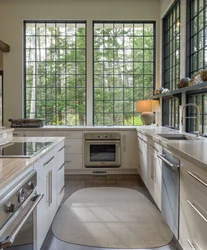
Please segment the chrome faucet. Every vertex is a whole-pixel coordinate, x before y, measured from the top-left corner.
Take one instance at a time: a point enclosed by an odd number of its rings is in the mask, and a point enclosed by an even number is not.
[[[197,116],[193,117],[185,117],[185,119],[188,118],[196,118],[197,120],[197,124],[196,129],[198,130],[194,131],[196,133],[196,137],[200,136],[199,135],[200,119],[200,112],[199,108],[196,104],[192,103],[188,103],[184,105],[182,109],[182,112],[181,123],[183,126],[184,109],[189,106],[194,106],[197,110]]]

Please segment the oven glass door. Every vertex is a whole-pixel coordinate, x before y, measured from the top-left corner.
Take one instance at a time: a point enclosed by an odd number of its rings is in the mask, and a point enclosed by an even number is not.
[[[116,145],[114,144],[106,144],[102,145],[90,145],[90,162],[99,162],[97,161],[106,162],[115,162],[116,160]]]
[[[85,144],[85,166],[88,167],[118,167],[121,165],[120,148],[120,141],[86,141]]]
[[[34,225],[33,221],[34,217],[34,212],[36,207],[44,195],[42,194],[35,196],[35,198],[29,199],[29,201],[18,213],[18,215],[14,215],[15,219],[10,219],[4,227],[6,228],[0,238],[0,249],[13,250],[34,250],[34,231],[33,233]]]

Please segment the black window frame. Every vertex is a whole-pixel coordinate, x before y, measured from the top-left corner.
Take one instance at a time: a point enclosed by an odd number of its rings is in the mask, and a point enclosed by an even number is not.
[[[199,71],[199,70],[207,68],[207,61],[205,64],[205,54],[207,57],[207,39],[206,41],[205,37],[207,34],[207,1],[203,0],[203,6],[199,10],[199,5],[202,1],[196,0],[187,0],[186,6],[187,8],[187,13],[186,36],[187,42],[186,40],[187,48],[186,47],[187,54],[187,58],[186,62],[187,62],[186,68],[187,74],[190,78],[191,77]],[[203,27],[199,28],[199,23],[198,19],[200,18],[200,20],[202,15],[203,17]],[[199,53],[203,55],[203,60],[201,60],[201,65],[199,65]],[[199,44],[199,34],[203,38],[201,44]],[[193,9],[197,8],[197,12],[194,16],[193,14]],[[196,32],[193,31],[195,27],[198,28]],[[193,7],[194,2],[195,3],[197,4]],[[193,57],[195,57],[195,61],[194,63]]]
[[[163,44],[163,64],[162,62],[163,70],[163,75],[162,84],[164,88],[168,88],[169,90],[173,90],[177,89],[177,83],[179,82],[180,76],[180,59],[175,59],[180,57],[180,31],[181,13],[180,9],[181,7],[180,0],[179,0],[174,1],[174,2],[169,10],[164,17],[163,20],[162,24],[163,28],[163,40],[162,38]],[[176,45],[177,36],[179,37],[178,46]],[[178,53],[178,55],[175,54]]]
[[[156,59],[156,21],[152,21],[148,20],[146,21],[140,20],[142,21],[136,20],[135,21],[133,20],[128,21],[122,20],[118,21],[114,20],[95,20],[97,21],[93,21],[93,125],[119,125],[126,126],[130,124],[124,124],[124,110],[123,113],[123,119],[122,124],[115,124],[114,121],[114,114],[116,114],[116,112],[114,112],[114,107],[113,110],[113,124],[105,124],[104,119],[102,124],[96,124],[95,119],[95,114],[96,116],[95,109],[95,96],[94,92],[95,88],[95,76],[96,76],[95,72],[95,68],[94,63],[95,65],[94,52],[94,48],[95,50],[94,43],[94,37],[95,39],[94,30],[95,24],[120,24],[144,24],[153,24],[153,50],[153,74],[153,78],[152,95],[150,99],[152,99],[154,90],[155,88],[155,79]],[[133,112],[133,124],[131,124],[129,125],[136,126],[136,124],[134,124],[135,113],[137,116],[136,108],[136,104],[135,100],[133,100],[134,102],[133,106],[134,108],[132,114]],[[143,87],[143,97],[144,95],[144,85]],[[144,40],[144,34],[143,36],[143,42]],[[133,82],[133,87],[134,85],[134,80]],[[115,88],[113,87],[112,87],[113,89]],[[114,68],[113,71],[114,73]],[[113,101],[114,103],[114,98]]]
[[[66,121],[61,124],[57,124],[58,122],[57,118],[54,125],[68,125],[69,119],[67,121],[66,114],[75,114],[75,121],[73,125],[86,125],[87,121],[87,21],[85,20],[24,20],[24,116],[26,119],[27,115],[27,109],[26,104],[27,100],[26,93],[27,88],[26,83],[27,72],[26,71],[26,62],[27,64],[26,57],[26,25],[29,23],[35,23],[35,28],[38,23],[46,24],[55,24],[55,28],[58,24],[75,24],[75,27],[77,27],[77,24],[84,24],[85,28],[85,35],[82,37],[85,37],[85,46],[83,49],[85,52],[85,60],[82,61],[85,63],[85,73],[83,74],[74,74],[75,84],[75,98],[74,100],[75,112],[66,112],[66,106],[67,108],[66,101],[67,103],[66,94],[65,95],[65,104],[64,108],[65,120]],[[84,110],[85,111],[81,113],[83,116],[83,124],[78,124],[78,114],[79,114],[77,106],[77,87],[77,82],[77,78],[79,75],[83,75],[85,79],[84,82],[84,98],[80,100],[85,102]],[[45,110],[45,116],[41,117],[46,120],[45,121],[45,125],[51,125],[51,124],[47,122],[47,116],[48,114]],[[57,115],[58,110],[56,105],[55,111],[55,113],[50,113],[51,117]],[[66,53],[66,45],[65,48],[56,47],[56,44],[54,50],[62,49],[65,50],[65,55]],[[77,51],[78,47],[76,45],[75,47],[75,57],[77,60]],[[65,74],[61,74],[55,73],[55,78],[61,75],[67,75],[65,71]],[[38,36],[39,35],[35,33],[35,50],[37,50],[36,43],[36,36]],[[67,60],[61,62],[71,62],[73,61]],[[35,53],[35,55],[35,61],[33,62],[37,62],[36,57],[37,57]],[[58,104],[56,103],[60,100],[55,99],[55,103]],[[48,35],[46,33],[45,35],[45,40]],[[67,92],[66,88],[70,89],[69,88],[65,86],[65,91]],[[60,64],[60,61],[53,60],[55,61],[52,62],[59,62]],[[75,33],[75,39],[78,37]],[[34,115],[37,116],[37,110]],[[45,78],[47,74],[45,70]],[[46,97],[45,102],[46,103],[47,102],[47,98]],[[46,47],[46,40],[45,42],[45,49]],[[57,92],[58,86],[55,91],[56,92]],[[54,37],[57,37],[56,33]],[[66,33],[64,37],[67,37]],[[77,69],[74,70],[77,72]],[[77,62],[76,60],[73,62]],[[71,72],[70,75],[72,75]],[[60,34],[59,37],[61,36]],[[75,42],[76,44],[76,39]]]
[[[162,102],[162,125],[166,127],[169,127],[174,129],[179,130],[180,118],[180,112],[179,107],[181,104],[181,94],[178,94],[172,98],[164,98]]]

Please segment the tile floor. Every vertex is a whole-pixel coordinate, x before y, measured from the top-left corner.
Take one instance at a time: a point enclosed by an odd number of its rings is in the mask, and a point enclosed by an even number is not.
[[[101,187],[106,186],[131,188],[139,191],[143,194],[150,200],[154,203],[153,199],[142,181],[139,175],[108,175],[104,176],[84,175],[67,175],[65,178],[65,182],[66,186],[65,189],[65,193],[62,203],[71,195],[78,190],[83,188],[92,187]],[[71,244],[58,240],[57,238],[53,236],[51,229],[50,229],[41,249],[42,250],[102,250],[104,249],[109,250],[113,250],[108,248],[100,248],[83,246]],[[153,250],[182,250],[177,240],[173,239],[169,245],[162,247],[158,248],[154,248]],[[146,249],[141,249],[144,250]]]

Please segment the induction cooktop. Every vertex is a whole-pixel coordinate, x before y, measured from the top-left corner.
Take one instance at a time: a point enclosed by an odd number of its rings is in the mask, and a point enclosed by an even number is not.
[[[51,142],[13,142],[15,143],[10,143],[0,146],[0,158],[30,158],[37,154],[49,145],[53,143]]]

